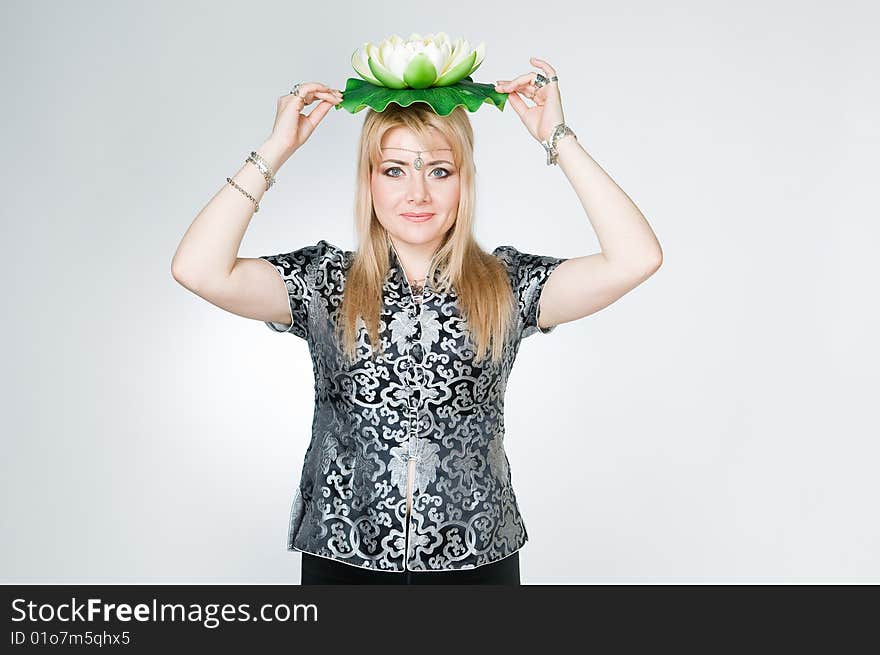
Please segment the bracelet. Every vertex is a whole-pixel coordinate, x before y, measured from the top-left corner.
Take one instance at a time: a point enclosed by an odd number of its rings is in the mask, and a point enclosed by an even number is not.
[[[265,179],[267,184],[266,190],[270,189],[275,182],[274,173],[264,158],[254,151],[252,151],[246,161],[254,164],[258,168]]]
[[[246,197],[254,203],[255,209],[254,211],[255,213],[259,211],[259,205],[257,201],[252,196],[229,177],[226,177],[227,182],[239,191]]]
[[[274,173],[264,158],[255,151],[251,151],[250,156],[246,159],[246,163],[250,162],[258,168],[266,181],[266,190],[270,189],[275,181]],[[240,192],[254,204],[255,209],[255,213],[259,211],[259,205],[256,199],[229,177],[225,180]]]
[[[564,122],[557,125],[552,132],[550,137],[546,140],[541,142],[542,147],[544,148],[547,154],[547,165],[558,165],[557,160],[558,152],[556,147],[557,141],[565,136],[570,135],[577,139],[575,134]]]

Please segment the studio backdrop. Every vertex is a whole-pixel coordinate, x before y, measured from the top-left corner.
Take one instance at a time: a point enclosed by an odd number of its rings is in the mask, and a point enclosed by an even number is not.
[[[530,56],[551,61],[558,74],[566,118],[581,144],[638,205],[663,246],[663,266],[649,280],[602,311],[523,341],[506,391],[505,446],[529,540],[520,554],[523,584],[880,582],[880,529],[876,520],[878,351],[876,157],[878,151],[877,10],[873,3],[569,2],[482,4],[452,0],[434,6],[395,3],[185,2],[4,2],[1,13],[4,279],[2,430],[3,533],[0,574],[5,583],[299,582],[300,554],[286,551],[289,513],[310,435],[314,387],[306,342],[215,307],[176,283],[169,267],[177,245],[192,219],[270,132],[278,98],[299,81],[320,81],[341,89],[351,75],[350,54],[365,41],[442,30],[488,46],[479,80],[509,79],[531,70]],[[510,244],[524,252],[571,258],[600,251],[600,243],[570,184],[509,107],[472,113],[477,171],[476,235],[484,251]],[[332,110],[312,139],[283,166],[241,243],[239,257],[288,252],[323,240],[354,251],[353,197],[357,141],[364,115]]]

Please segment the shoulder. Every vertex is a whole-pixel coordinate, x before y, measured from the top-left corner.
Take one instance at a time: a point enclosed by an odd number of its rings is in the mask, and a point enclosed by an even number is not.
[[[500,245],[493,250],[492,254],[505,264],[511,274],[516,274],[525,273],[536,268],[545,267],[556,262],[558,258],[524,252],[511,245]]]
[[[307,251],[315,263],[324,263],[335,264],[342,263],[346,256],[346,251],[340,247],[321,238],[315,245],[305,247],[303,250]]]
[[[336,245],[322,239],[314,247],[316,250],[316,261],[319,265],[338,268],[344,267],[348,259],[348,252]]]
[[[304,246],[289,252],[261,257],[268,260],[277,266],[287,269],[294,268],[317,267],[322,268],[326,266],[343,265],[347,257],[347,251],[321,238],[316,244]]]
[[[517,262],[517,257],[520,253],[517,249],[510,245],[499,245],[492,251],[492,255],[502,262],[507,268],[509,273],[514,270]]]
[[[499,245],[492,251],[492,255],[500,258],[504,256],[509,253],[512,248],[512,246],[503,245]]]
[[[566,258],[524,252],[511,245],[502,245],[495,248],[492,254],[498,258],[506,267],[513,283],[517,286],[529,286],[537,283],[539,284],[546,280],[556,267],[563,262]]]

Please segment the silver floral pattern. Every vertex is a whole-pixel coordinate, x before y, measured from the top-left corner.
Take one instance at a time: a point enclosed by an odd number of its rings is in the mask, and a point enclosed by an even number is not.
[[[358,321],[357,359],[352,365],[344,358],[334,330],[353,254],[323,240],[293,252],[261,257],[274,265],[288,290],[292,324],[265,323],[274,332],[291,333],[308,341],[315,379],[315,409],[310,440],[290,514],[287,549],[315,554],[351,565],[382,571],[446,571],[472,568],[495,562],[520,549],[529,538],[514,494],[509,464],[504,448],[504,392],[521,340],[537,332],[552,332],[537,327],[540,292],[553,270],[566,259],[523,253],[511,246],[500,246],[492,252],[506,266],[517,303],[517,316],[505,341],[501,362],[474,363],[474,346],[456,306],[456,291],[440,292],[434,280],[427,280],[423,302],[415,302],[394,248],[389,250],[391,265],[384,283],[380,330],[381,347],[376,354],[362,319]],[[407,487],[412,489],[412,507],[407,521]],[[414,459],[412,484],[408,484],[410,459]]]

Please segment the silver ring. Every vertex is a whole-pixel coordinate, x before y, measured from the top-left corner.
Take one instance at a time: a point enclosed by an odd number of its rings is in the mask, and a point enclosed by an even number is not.
[[[558,81],[558,76],[554,75],[549,79],[540,73],[536,73],[536,78],[533,83],[537,88],[541,88],[549,82]]]
[[[296,83],[293,88],[294,89],[290,91],[289,95],[291,94],[296,95],[299,97],[301,97],[298,91],[302,83]]]

